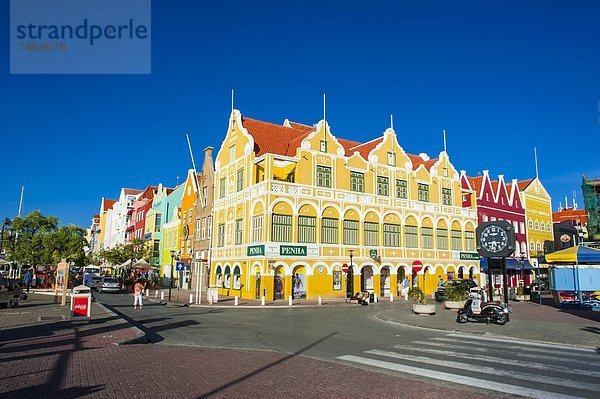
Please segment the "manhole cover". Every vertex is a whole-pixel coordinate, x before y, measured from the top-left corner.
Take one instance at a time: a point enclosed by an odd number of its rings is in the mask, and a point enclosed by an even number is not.
[[[39,316],[38,318],[38,322],[51,321],[63,321],[65,320],[65,316]]]

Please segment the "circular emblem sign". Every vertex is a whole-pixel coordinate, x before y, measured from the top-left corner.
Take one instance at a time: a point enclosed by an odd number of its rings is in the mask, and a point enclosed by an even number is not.
[[[560,240],[565,243],[570,242],[571,238],[570,235],[566,234],[562,234],[564,235],[561,235]]]

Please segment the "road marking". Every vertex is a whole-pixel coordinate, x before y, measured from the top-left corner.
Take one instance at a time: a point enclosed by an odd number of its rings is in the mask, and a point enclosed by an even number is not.
[[[593,377],[600,377],[600,372],[583,369],[577,369],[569,367],[557,365],[549,365],[535,362],[531,362],[513,359],[504,359],[493,356],[487,356],[464,353],[434,349],[424,348],[415,348],[411,346],[395,345],[393,347],[397,349],[401,349],[409,351],[415,351],[439,355],[479,361],[488,362],[495,364],[503,364],[528,368],[533,368],[541,370],[554,371],[570,374],[578,374]]]
[[[442,342],[420,341],[412,341],[411,344],[425,345],[450,349],[455,349],[487,353],[492,352],[506,352],[504,347],[478,348],[465,345],[455,345]],[[554,356],[549,356],[537,354],[523,353],[511,353],[512,356],[516,356],[534,359],[544,359],[552,361],[556,361],[558,357]],[[594,362],[590,362],[579,359],[558,359],[563,363],[569,362],[578,364],[579,365],[585,365],[593,367],[600,367],[600,363],[598,361]]]
[[[600,356],[595,351],[591,351],[594,353],[583,353],[579,352],[575,353],[565,350],[548,350],[547,348],[519,346],[515,345],[508,345],[504,341],[501,348],[506,349],[513,349],[532,352],[553,353],[559,356],[571,356],[579,358],[583,356],[596,359],[600,359]],[[452,342],[464,344],[475,345],[489,347],[490,344],[483,342],[478,342],[470,340],[459,339],[440,337],[434,337],[429,340],[448,342]]]
[[[432,374],[431,370],[427,369],[404,365],[352,355],[345,355],[336,358],[345,361],[387,369],[405,373],[469,386],[521,396],[525,396],[537,399],[546,399],[550,397],[556,399],[573,399],[579,397],[560,394],[555,392],[539,390],[530,388],[469,377],[457,374],[436,371]]]
[[[570,351],[574,351],[590,353],[596,353],[596,349],[587,348],[583,348],[572,346],[557,344],[544,343],[527,341],[510,338],[494,338],[488,337],[476,336],[465,334],[450,333],[452,334],[447,334],[447,336],[460,338],[464,338],[485,341],[499,342],[504,344],[509,343],[518,343],[522,345],[548,348],[555,349],[566,349]]]
[[[506,377],[545,384],[564,386],[572,388],[595,391],[600,390],[600,384],[590,384],[561,378],[547,377],[540,375],[525,373],[499,369],[492,367],[483,366],[432,358],[402,354],[395,352],[378,350],[374,349],[365,352],[365,353],[393,358],[428,364],[439,366],[452,368],[474,372],[496,375],[502,377]]]

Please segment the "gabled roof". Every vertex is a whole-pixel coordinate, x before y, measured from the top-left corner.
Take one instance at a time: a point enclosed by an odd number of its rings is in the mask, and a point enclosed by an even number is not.
[[[113,206],[117,201],[118,200],[106,199],[104,201],[104,210],[107,211],[107,210],[112,208]]]
[[[152,199],[154,196],[158,188],[157,186],[148,186],[142,193],[139,198],[140,199]]]
[[[368,160],[369,153],[379,144],[383,141],[384,137],[379,137],[381,138],[378,138],[362,144],[358,143],[353,147],[349,149],[353,152],[351,153],[358,152],[359,152],[364,159]]]
[[[407,155],[410,159],[413,165],[413,170],[416,170],[421,164],[425,167],[427,171],[430,171],[431,167],[439,160],[439,158],[435,158],[427,160],[423,159],[421,156],[407,153]]]
[[[478,176],[476,177],[467,177],[472,189],[473,189],[478,196],[480,193],[483,182],[483,176]]]

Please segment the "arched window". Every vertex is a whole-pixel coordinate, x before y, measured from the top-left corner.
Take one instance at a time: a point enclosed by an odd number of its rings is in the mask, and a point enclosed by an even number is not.
[[[233,277],[233,289],[239,290],[240,288],[241,290],[241,272],[240,267],[236,265],[234,268]]]
[[[522,242],[521,245],[521,252],[523,256],[527,256],[527,249],[526,242]]]
[[[536,249],[539,253],[541,251],[542,247],[541,248],[541,243],[539,242],[538,241],[536,245]]]
[[[542,222],[540,227],[542,232],[545,232],[546,228],[545,227],[545,223]]]
[[[530,243],[530,251],[533,251],[531,252],[535,251],[535,244],[532,240]]]
[[[222,287],[222,270],[221,266],[217,266],[215,274],[216,276],[216,284],[218,287]]]
[[[230,288],[231,286],[231,270],[229,266],[226,266],[224,270],[224,288]]]
[[[539,222],[536,220],[534,224],[534,230],[539,230]]]
[[[552,231],[552,227],[550,222],[547,222],[547,231],[550,232]]]
[[[531,219],[529,219],[528,222],[528,227],[529,229],[533,229],[533,223]]]

